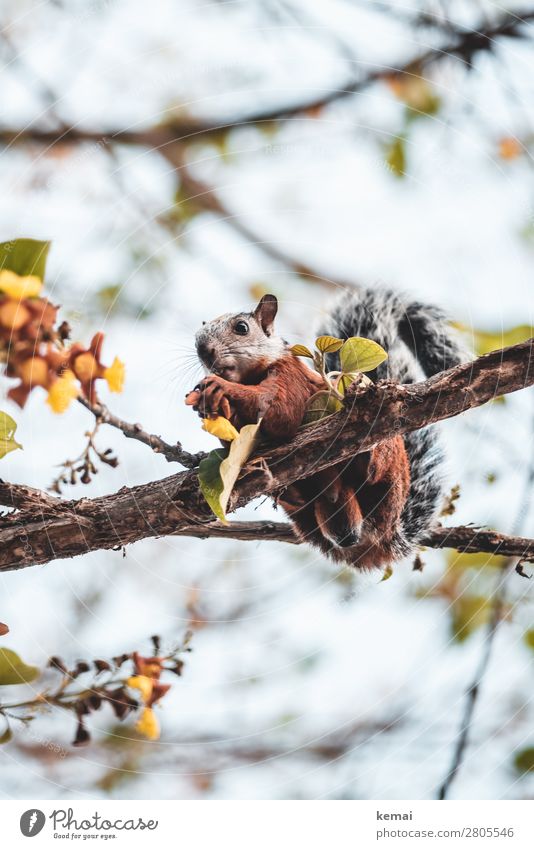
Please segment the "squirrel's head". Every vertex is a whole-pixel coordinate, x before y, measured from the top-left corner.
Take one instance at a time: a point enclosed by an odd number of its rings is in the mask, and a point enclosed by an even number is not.
[[[225,314],[211,321],[203,323],[195,338],[197,353],[208,373],[216,374],[232,382],[251,383],[260,380],[267,368],[286,352],[286,344],[281,338],[274,335],[274,320],[279,306],[275,295],[268,294],[263,296],[254,311],[249,313]]]

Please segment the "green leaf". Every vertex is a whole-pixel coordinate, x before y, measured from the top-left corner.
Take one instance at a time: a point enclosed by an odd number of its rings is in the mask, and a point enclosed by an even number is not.
[[[506,329],[502,328],[494,331],[489,331],[481,330],[469,327],[459,322],[452,322],[452,326],[469,336],[474,344],[476,354],[480,356],[491,352],[497,350],[526,341],[534,336],[534,326],[527,324],[520,324]]]
[[[534,651],[534,629],[529,629],[524,635],[524,640],[526,644],[530,649]]]
[[[534,772],[534,747],[528,747],[517,753],[514,758],[514,766],[518,773],[523,773]]]
[[[451,550],[447,556],[448,568],[455,570],[476,569],[488,567],[502,569],[505,567],[508,558],[502,555],[498,555],[482,552],[478,552],[470,553]]]
[[[332,393],[327,390],[322,390],[314,394],[309,400],[303,420],[304,425],[313,423],[337,412],[343,408],[342,402],[335,397]]]
[[[344,396],[350,386],[356,379],[360,378],[363,383],[370,384],[373,382],[368,378],[363,376],[361,372],[348,372],[342,374],[339,379],[336,387],[340,394]]]
[[[406,172],[406,164],[405,141],[404,137],[397,137],[389,146],[386,151],[386,162],[393,174],[398,177],[404,177]]]
[[[220,498],[224,486],[220,474],[220,467],[222,462],[226,455],[226,451],[221,448],[212,451],[199,463],[199,478],[200,488],[207,502],[214,513],[221,521],[225,521],[225,515],[220,503]]]
[[[9,649],[0,648],[0,686],[28,683],[38,677],[40,671],[37,667],[28,665],[23,662],[16,652]]]
[[[244,426],[240,431],[238,436],[233,440],[227,453],[222,448],[212,452],[199,464],[199,475],[200,487],[203,494],[215,515],[222,521],[226,522],[226,511],[231,493],[240,471],[252,453],[257,434],[261,423],[261,419],[258,423]]]
[[[307,357],[313,360],[313,355],[311,351],[305,346],[300,344],[296,344],[290,349],[294,356]]]
[[[343,340],[329,335],[324,335],[317,338],[315,343],[318,350],[322,353],[333,353],[338,351],[343,345]]]
[[[467,596],[464,594],[455,600],[452,607],[452,632],[454,640],[458,642],[463,642],[467,637],[481,626],[487,623],[490,615],[491,607],[491,603],[489,599],[483,596]]]
[[[10,452],[18,449],[22,449],[22,445],[17,442],[14,437],[17,427],[16,423],[11,416],[4,412],[0,411],[0,459]]]
[[[198,213],[200,208],[190,196],[184,188],[180,185],[175,194],[173,211],[180,222],[185,225],[189,223]]]
[[[379,344],[371,340],[359,337],[351,337],[345,341],[340,352],[341,367],[343,372],[348,373],[372,371],[387,358],[387,353]]]
[[[6,242],[0,243],[0,270],[8,269],[22,276],[33,275],[42,280],[44,279],[47,256],[50,245],[50,241],[40,241],[32,239],[20,238]]]
[[[4,744],[10,741],[11,740],[13,735],[10,727],[8,725],[6,729],[0,737],[0,745]]]
[[[534,336],[534,326],[523,324],[493,333],[478,331],[475,332],[475,337],[477,349],[477,353],[483,354],[506,347],[518,344],[522,342],[526,341]]]
[[[385,569],[383,575],[380,582],[383,582],[388,580],[392,577],[393,573],[393,569],[391,565],[388,565]]]

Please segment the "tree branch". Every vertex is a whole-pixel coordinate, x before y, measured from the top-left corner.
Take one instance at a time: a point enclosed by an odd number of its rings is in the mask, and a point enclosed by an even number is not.
[[[421,546],[434,549],[443,549],[448,548],[467,553],[486,553],[518,558],[525,561],[534,560],[534,539],[507,535],[494,530],[469,526],[442,527],[438,526],[427,533],[420,541]],[[305,542],[296,535],[291,525],[287,522],[263,521],[238,521],[225,524],[215,521],[208,524],[183,526],[172,535],[192,537],[200,539],[223,538],[243,541],[280,542],[291,544],[301,544]]]
[[[81,127],[73,126],[58,130],[46,130],[31,126],[21,129],[5,128],[0,133],[0,142],[11,145],[31,141],[47,144],[88,142],[94,144],[117,143],[142,146],[158,149],[167,144],[179,141],[197,140],[219,135],[237,127],[254,125],[275,121],[282,121],[304,116],[363,90],[370,85],[395,75],[420,73],[430,66],[447,58],[455,57],[471,67],[473,57],[479,52],[491,52],[494,48],[496,39],[503,37],[521,38],[528,32],[522,28],[534,19],[534,9],[517,13],[507,12],[494,24],[468,30],[458,29],[454,34],[449,33],[450,39],[415,56],[401,67],[381,66],[357,78],[348,79],[339,86],[295,104],[257,110],[225,121],[215,122],[186,117],[158,127],[138,130],[111,129],[107,131],[92,131]]]
[[[148,446],[156,453],[162,454],[168,462],[178,462],[186,468],[191,469],[196,468],[205,455],[205,451],[192,454],[184,450],[180,442],[171,445],[158,436],[145,431],[140,424],[127,422],[114,414],[102,403],[92,403],[87,399],[81,396],[77,399],[85,408],[92,412],[98,422],[110,425],[118,429],[128,438],[137,440]]]
[[[469,68],[476,53],[493,49],[497,38],[504,36],[518,38],[526,34],[523,25],[534,18],[534,9],[518,15],[506,12],[498,22],[480,29],[458,30],[448,33],[451,40],[440,46],[430,48],[399,67],[379,67],[299,103],[292,105],[263,109],[222,122],[211,122],[186,117],[169,123],[137,130],[115,129],[96,131],[77,126],[67,126],[61,120],[61,127],[51,130],[33,126],[22,129],[5,128],[0,131],[0,144],[11,145],[32,142],[47,145],[50,150],[56,145],[87,143],[107,150],[112,144],[138,145],[160,153],[179,172],[186,195],[201,207],[218,215],[251,244],[300,275],[327,288],[354,286],[354,282],[322,274],[258,235],[240,218],[227,209],[213,188],[192,176],[186,166],[185,147],[188,142],[218,137],[231,130],[240,127],[307,117],[335,102],[360,92],[372,84],[396,76],[420,76],[430,66],[448,57],[460,58]]]
[[[344,462],[384,440],[462,413],[487,402],[496,396],[516,391],[534,383],[534,339],[524,343],[491,353],[472,362],[460,365],[423,382],[411,385],[384,383],[358,390],[347,397],[347,409],[302,429],[290,444],[266,448],[245,466],[234,488],[229,505],[230,512],[260,496],[275,496],[288,485],[336,463]],[[197,472],[189,471],[131,488],[125,487],[115,494],[76,501],[54,500],[49,496],[29,508],[23,508],[0,519],[0,570],[11,570],[98,550],[122,546],[149,537],[183,534],[205,536],[209,525],[214,525],[212,515],[199,489]],[[0,498],[4,504],[16,503],[18,489],[4,483],[0,487]],[[463,537],[459,542],[469,550],[470,542]]]

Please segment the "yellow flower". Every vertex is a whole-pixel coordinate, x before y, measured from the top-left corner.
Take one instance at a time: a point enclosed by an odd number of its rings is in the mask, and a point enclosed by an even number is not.
[[[27,323],[30,317],[30,313],[24,304],[8,299],[4,299],[0,307],[0,325],[13,331],[17,331]]]
[[[147,703],[152,695],[153,685],[153,680],[147,676],[141,675],[133,676],[127,679],[126,684],[131,688],[139,690],[142,698],[145,703]]]
[[[125,376],[125,364],[116,356],[111,366],[105,369],[104,376],[108,384],[110,391],[115,393],[119,393],[123,391]]]
[[[40,357],[31,357],[24,360],[18,367],[18,372],[23,383],[28,386],[46,386],[48,381],[48,373],[49,369],[47,361]]]
[[[80,354],[74,359],[73,366],[76,376],[83,382],[89,382],[98,376],[99,365],[92,353],[88,351]]]
[[[27,298],[37,297],[40,293],[42,286],[42,282],[39,277],[34,275],[22,276],[13,271],[6,269],[0,270],[0,291],[4,293],[11,299],[20,300]]]
[[[78,397],[79,391],[76,382],[75,376],[72,371],[68,370],[55,381],[49,391],[47,401],[52,410],[56,413],[63,413],[74,399]]]
[[[212,419],[208,418],[203,420],[203,429],[213,435],[224,441],[233,441],[239,434],[235,427],[226,418],[219,416]]]
[[[136,724],[136,730],[145,737],[150,740],[157,740],[160,736],[160,730],[158,721],[152,708],[144,708],[138,721]]]

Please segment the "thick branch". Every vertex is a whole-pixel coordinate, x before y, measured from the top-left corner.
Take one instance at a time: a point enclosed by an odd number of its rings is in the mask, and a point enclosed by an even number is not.
[[[495,352],[440,374],[426,381],[411,385],[380,384],[351,395],[349,408],[319,423],[303,428],[291,444],[266,449],[246,466],[236,484],[230,502],[231,511],[259,496],[274,495],[293,482],[351,457],[396,434],[402,434],[459,414],[485,403],[498,395],[509,393],[534,384],[534,339],[519,345]],[[10,570],[97,550],[125,545],[145,538],[172,534],[207,535],[207,525],[213,525],[212,516],[199,490],[197,473],[189,471],[98,498],[46,503],[8,515],[0,521],[0,569]],[[464,536],[460,544],[469,545]]]

